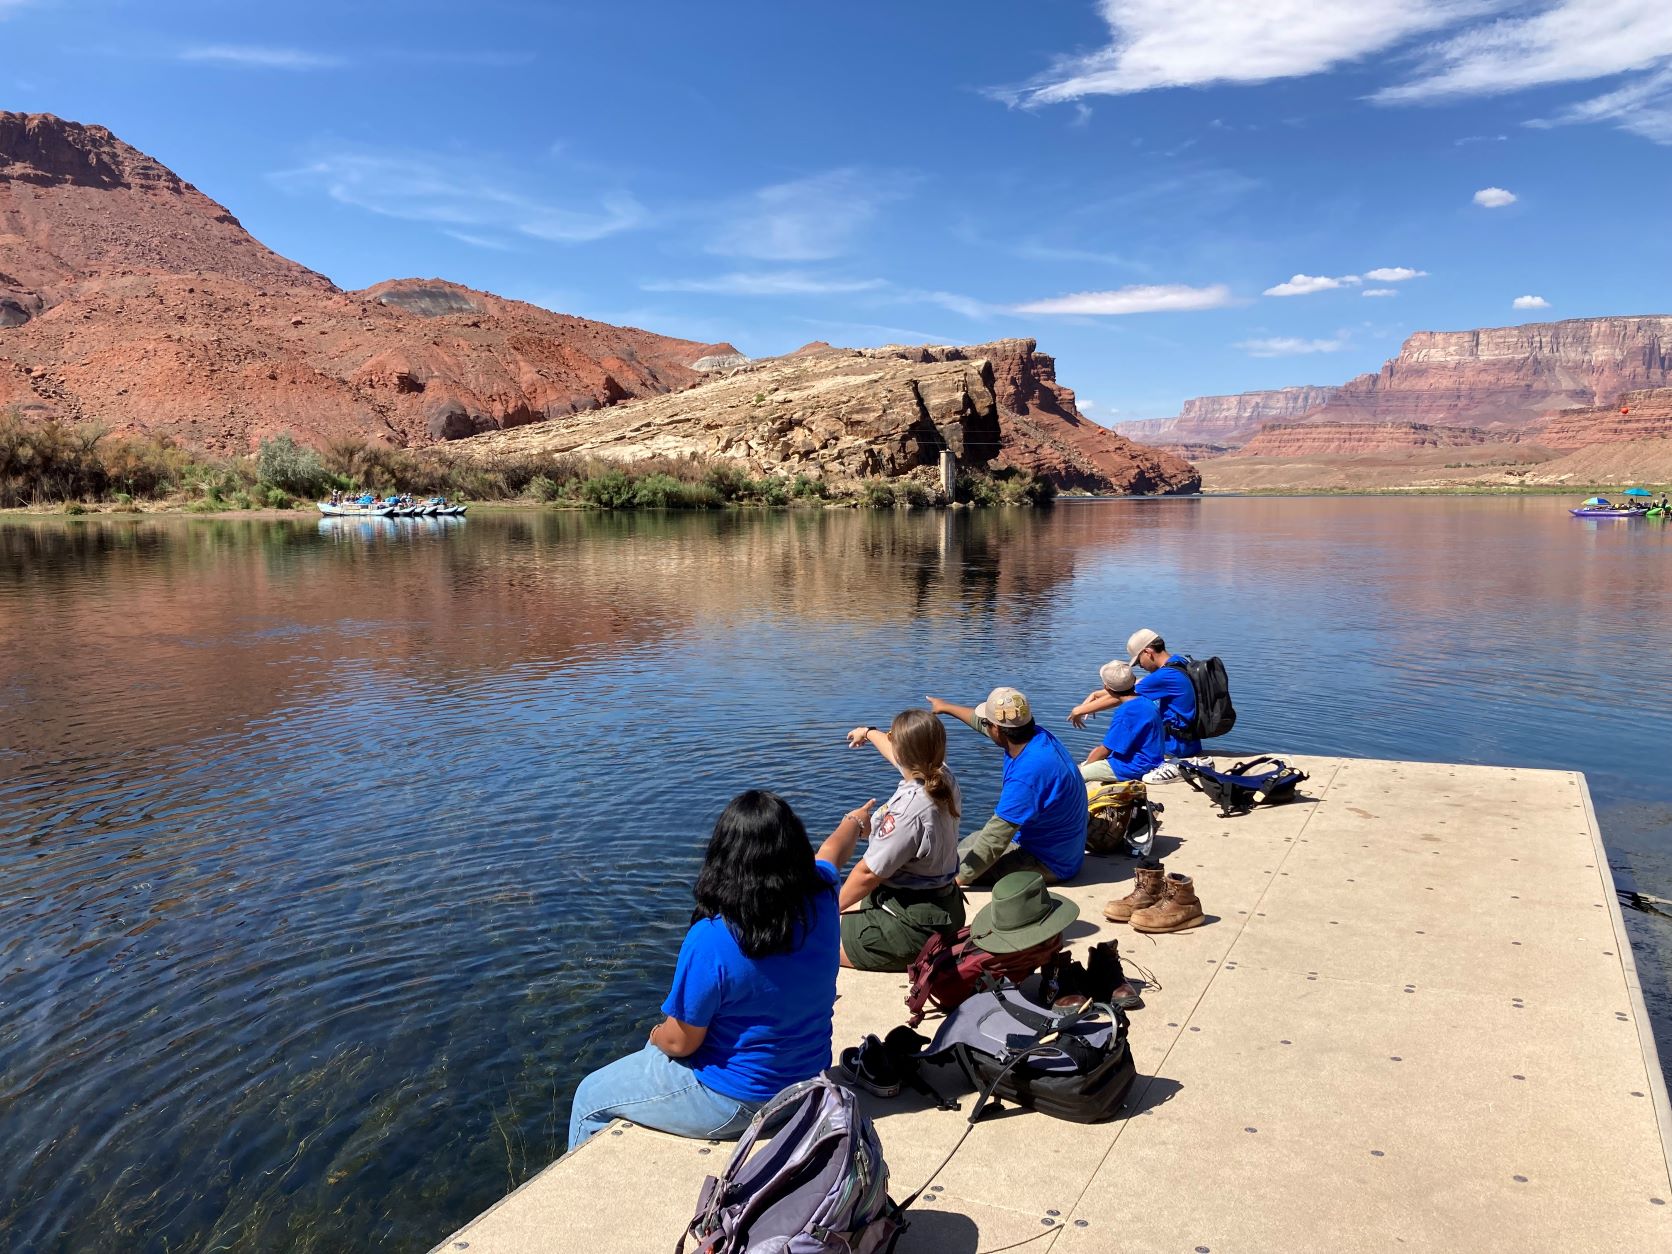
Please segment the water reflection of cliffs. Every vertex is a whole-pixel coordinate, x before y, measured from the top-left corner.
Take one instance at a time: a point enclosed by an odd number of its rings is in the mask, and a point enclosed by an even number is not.
[[[0,621],[11,644],[0,662],[11,752],[37,764],[81,754],[181,748],[210,737],[239,734],[270,717],[347,702],[371,671],[395,680],[413,702],[497,675],[510,657],[535,666],[597,665],[695,626],[780,616],[842,624],[952,615],[1019,616],[1073,575],[1081,550],[1119,548],[1129,523],[1066,506],[1052,515],[836,512],[684,516],[547,514],[488,516],[450,533],[367,532],[322,533],[315,523],[159,520],[0,525]],[[398,705],[377,712],[344,710],[345,717],[404,717]]]

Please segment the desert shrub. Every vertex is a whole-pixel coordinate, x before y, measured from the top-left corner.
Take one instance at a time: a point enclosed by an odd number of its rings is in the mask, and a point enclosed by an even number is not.
[[[717,493],[721,499],[728,502],[746,498],[755,494],[755,483],[742,469],[731,463],[719,463],[709,468],[702,480]]]
[[[563,485],[556,479],[548,475],[539,475],[529,482],[528,488],[529,494],[541,501],[550,502],[559,499],[563,493]]]
[[[822,480],[798,473],[790,485],[791,494],[798,499],[825,499],[829,494],[828,485]]]
[[[256,509],[256,502],[249,493],[243,490],[238,490],[231,494],[229,499],[232,507],[244,510]]]
[[[291,509],[294,503],[293,498],[283,490],[275,487],[269,487],[264,494],[267,506],[274,509]]]
[[[636,480],[634,503],[639,508],[682,509],[708,509],[717,508],[724,504],[717,492],[707,484],[687,482],[664,473],[644,475]]]
[[[298,496],[318,496],[332,487],[332,478],[319,454],[310,448],[300,445],[289,435],[280,435],[261,442],[257,451],[255,472],[258,482]]]
[[[783,506],[789,503],[791,496],[791,486],[788,480],[775,476],[770,476],[758,482],[759,499],[768,506]]]
[[[63,512],[67,515],[85,515],[88,511],[86,506],[76,501],[65,502],[63,508]]]
[[[624,470],[612,469],[585,479],[578,484],[577,493],[580,499],[595,507],[608,509],[629,508],[635,503],[635,484]]]
[[[894,485],[884,480],[867,480],[862,490],[861,501],[865,507],[873,509],[893,508],[897,502]]]
[[[934,496],[925,485],[915,480],[907,479],[899,482],[896,486],[896,498],[898,502],[913,508],[924,508],[934,503]]]
[[[127,508],[132,506],[134,499],[132,495],[126,492],[118,492],[114,494],[113,500],[120,507]]]

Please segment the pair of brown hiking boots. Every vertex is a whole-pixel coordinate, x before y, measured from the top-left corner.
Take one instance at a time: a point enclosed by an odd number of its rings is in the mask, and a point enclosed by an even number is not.
[[[1200,925],[1204,920],[1204,912],[1195,892],[1192,877],[1177,873],[1166,873],[1162,863],[1147,861],[1136,868],[1134,887],[1126,897],[1110,901],[1104,909],[1105,917],[1113,921],[1129,923],[1135,931],[1150,933],[1176,932]]]

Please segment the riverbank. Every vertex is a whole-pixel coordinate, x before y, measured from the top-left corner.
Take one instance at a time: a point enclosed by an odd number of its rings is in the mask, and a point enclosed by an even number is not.
[[[1156,975],[1132,1017],[1130,1041],[1138,1076],[1117,1121],[1075,1126],[1010,1106],[979,1124],[910,1215],[900,1254],[951,1254],[1010,1247],[1081,1252],[1420,1248],[1496,1251],[1654,1249],[1672,1244],[1672,1112],[1585,779],[1577,773],[1335,758],[1289,758],[1311,774],[1299,802],[1224,820],[1195,795],[1170,796],[1156,855],[1194,877],[1209,919],[1193,931],[1147,939],[1102,919],[1102,903],[1125,890],[1130,860],[1090,858],[1081,882],[1055,889],[1081,907],[1067,938],[1076,952],[1109,937]],[[695,1207],[704,1176],[723,1168],[731,1146],[684,1140],[619,1122],[434,1247],[483,1254],[534,1254],[561,1245],[606,1254],[671,1248]],[[880,1135],[896,1200],[922,1185],[962,1132],[967,1112],[941,1112],[911,1094],[888,1100],[859,1095]],[[905,1020],[900,977],[841,971],[834,1040],[838,1049]]]
[[[319,451],[281,435],[264,441],[250,457],[216,458],[157,439],[114,438],[98,431],[0,418],[0,509],[32,508],[72,514],[100,511],[218,514],[306,508],[331,492],[439,496],[458,501],[619,510],[707,510],[755,506],[860,506],[874,509],[1047,504],[1058,491],[1048,478],[1011,467],[960,470],[949,494],[935,469],[925,466],[891,478],[830,479],[808,474],[755,476],[734,460],[659,456],[630,462],[533,452],[461,455],[445,444],[414,451],[355,441],[338,441]]]

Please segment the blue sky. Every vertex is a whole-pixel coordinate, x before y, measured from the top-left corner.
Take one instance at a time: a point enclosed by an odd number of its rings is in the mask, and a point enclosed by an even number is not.
[[[222,201],[265,243],[354,289],[388,277],[437,275],[567,312],[772,354],[817,338],[845,344],[1035,336],[1093,416],[1105,421],[1170,415],[1187,396],[1346,378],[1378,367],[1408,332],[1672,309],[1665,282],[1672,269],[1672,24],[1662,0],[1000,0],[577,4],[505,0],[243,4],[150,0],[0,0],[0,106],[104,124]]]

